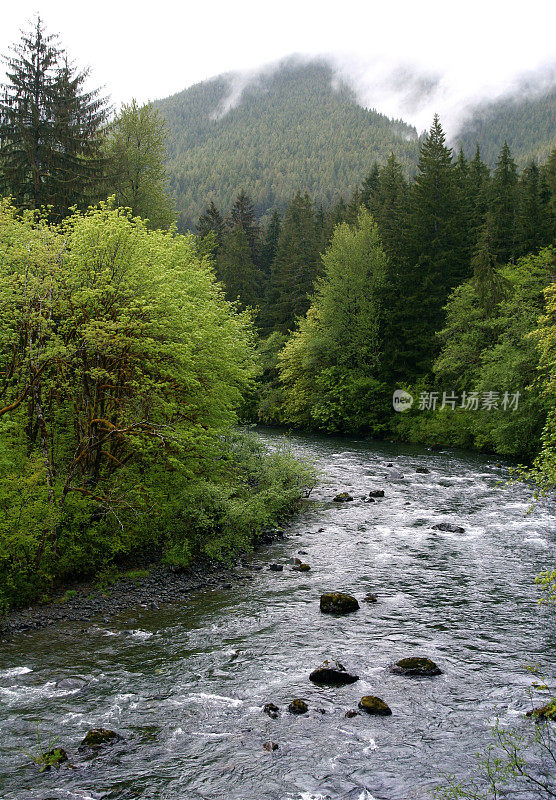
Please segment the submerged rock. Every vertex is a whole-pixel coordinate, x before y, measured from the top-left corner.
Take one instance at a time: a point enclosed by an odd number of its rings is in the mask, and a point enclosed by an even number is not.
[[[90,748],[94,749],[100,747],[105,744],[121,740],[122,737],[118,734],[110,729],[99,728],[89,730],[79,746],[79,749]]]
[[[359,711],[358,713],[357,711],[352,709],[353,710],[350,710],[346,711],[344,716],[347,718],[352,718],[359,715]]]
[[[402,479],[404,478],[404,474],[400,471],[393,469],[388,473],[387,478],[390,480],[397,480]]]
[[[268,741],[263,744],[263,749],[266,751],[270,752],[275,751],[279,749],[279,745],[276,743],[272,741]]]
[[[369,491],[369,498],[382,498],[386,495],[385,494],[384,490],[373,490]]]
[[[85,679],[78,677],[70,677],[64,678],[56,682],[55,686],[57,689],[68,690],[73,690],[80,689],[84,688],[87,682]]]
[[[466,530],[462,527],[448,522],[444,522],[432,526],[432,530],[437,530],[455,533],[464,533]]]
[[[408,676],[414,676],[425,677],[434,676],[442,674],[442,670],[431,660],[425,657],[411,657],[402,659],[391,666],[389,670],[393,673]]]
[[[301,563],[294,565],[292,568],[293,571],[305,572],[310,571],[311,567],[307,564],[301,562]]]
[[[363,599],[363,602],[368,603],[374,603],[378,602],[378,599],[376,595],[372,593],[367,593]]]
[[[346,502],[353,501],[354,498],[347,492],[343,492],[336,495],[333,499],[333,501],[338,503],[342,502]]]
[[[340,592],[323,593],[320,598],[320,609],[322,613],[340,614],[344,614],[356,611],[360,608],[357,599],[350,595]]]
[[[359,708],[369,714],[383,716],[387,716],[392,714],[390,707],[380,698],[373,696],[364,696],[358,703]]]
[[[308,706],[306,702],[302,699],[295,699],[288,705],[288,711],[293,714],[298,714],[296,715],[304,714],[308,712]]]
[[[274,563],[269,565],[269,570],[272,571],[283,571],[283,565]]]
[[[267,715],[273,719],[277,719],[279,711],[279,707],[273,703],[269,703],[264,706],[263,710]]]
[[[359,679],[357,675],[352,674],[347,671],[343,665],[336,661],[325,660],[321,666],[311,672],[309,677],[312,682],[320,686],[338,686],[347,685],[353,683]]]
[[[428,468],[424,467],[417,467],[415,471],[420,474],[429,474],[430,472],[430,470]]]

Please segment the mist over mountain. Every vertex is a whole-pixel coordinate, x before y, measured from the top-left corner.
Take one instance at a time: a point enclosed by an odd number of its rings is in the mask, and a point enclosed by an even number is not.
[[[340,57],[312,58],[295,56],[252,72],[222,74],[155,103],[169,124],[168,174],[183,228],[193,228],[200,214],[211,200],[226,212],[241,187],[252,197],[257,214],[262,215],[275,208],[283,209],[297,189],[308,191],[317,203],[329,204],[358,185],[376,161],[383,163],[392,151],[410,176],[415,170],[419,149],[419,135],[430,123],[437,110],[451,143],[471,154],[479,143],[484,159],[493,164],[506,138],[519,164],[534,156],[544,157],[556,142],[554,73],[549,74],[541,91],[532,77],[505,91],[500,99],[473,102],[458,96],[441,76],[410,65],[356,61]]]

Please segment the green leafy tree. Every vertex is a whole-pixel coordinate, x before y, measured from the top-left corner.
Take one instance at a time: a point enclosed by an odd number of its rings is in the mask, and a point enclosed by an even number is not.
[[[129,105],[124,105],[111,125],[107,145],[107,156],[109,163],[107,178],[107,193],[115,195],[118,206],[131,209],[133,214],[148,220],[151,228],[168,228],[175,219],[173,202],[168,195],[165,161],[166,151],[166,124],[155,108],[149,104],[139,106],[134,99]]]
[[[287,422],[330,431],[380,430],[384,417],[387,392],[382,382],[381,299],[387,272],[387,259],[381,244],[377,227],[368,211],[361,209],[356,227],[343,223],[337,227],[330,245],[323,257],[324,275],[318,282],[310,308],[287,343],[280,357],[280,376],[284,389],[283,417]]]

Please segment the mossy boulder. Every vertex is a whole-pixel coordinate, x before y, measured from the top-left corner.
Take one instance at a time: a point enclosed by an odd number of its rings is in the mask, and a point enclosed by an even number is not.
[[[406,676],[428,677],[442,674],[442,670],[431,660],[425,657],[408,657],[400,660],[391,666],[390,671],[395,674],[400,674]]]
[[[322,665],[311,672],[309,677],[312,682],[320,686],[341,686],[353,683],[359,679],[357,675],[352,674],[347,671],[343,665],[336,661],[325,660]]]
[[[113,743],[120,740],[122,738],[119,734],[109,729],[100,728],[89,730],[80,744],[79,749],[83,749],[88,748],[95,749],[109,743]]]
[[[293,714],[299,715],[304,714],[308,712],[308,706],[305,700],[301,699],[295,699],[288,705],[288,711]]]
[[[556,721],[556,697],[544,705],[527,712],[526,716],[532,717],[536,720],[545,720]]]
[[[347,492],[342,492],[338,494],[333,498],[334,502],[338,503],[349,502],[354,500],[354,498]]]
[[[305,563],[300,563],[295,565],[292,568],[293,571],[303,572],[307,572],[311,570],[311,566]]]
[[[340,592],[323,593],[320,598],[320,609],[322,613],[339,614],[345,614],[357,611],[360,607],[358,601],[352,596],[348,594]]]
[[[387,716],[392,714],[390,707],[380,698],[373,696],[363,696],[358,704],[359,708],[369,714],[374,715]]]

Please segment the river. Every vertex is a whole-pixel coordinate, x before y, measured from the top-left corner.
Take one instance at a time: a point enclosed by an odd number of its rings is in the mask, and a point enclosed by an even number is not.
[[[351,439],[295,435],[292,446],[315,461],[323,477],[300,513],[286,528],[286,537],[247,561],[245,580],[225,590],[202,590],[180,604],[157,610],[135,610],[85,632],[69,623],[20,635],[0,644],[0,799],[12,800],[325,800],[423,800],[446,771],[465,777],[473,768],[473,755],[489,742],[489,726],[498,714],[503,725],[532,725],[522,714],[530,705],[526,692],[532,680],[522,665],[537,662],[554,678],[556,655],[554,612],[538,605],[534,574],[556,562],[555,504],[542,503],[529,515],[530,489],[523,485],[503,486],[509,472],[492,457]],[[360,599],[374,591],[379,601],[343,618],[320,614],[319,595],[324,591],[345,590]],[[308,681],[309,672],[327,657],[337,659],[361,679],[343,688],[319,688]],[[40,774],[25,753],[36,751],[37,727],[44,746],[52,736],[67,750],[72,765]],[[431,657],[444,673],[426,680],[390,674],[390,663],[413,654]],[[116,730],[124,739],[93,756],[77,751],[87,729],[100,726]],[[344,716],[364,694],[378,695],[392,707],[392,717]],[[305,698],[310,712],[296,717],[285,710],[292,698]],[[79,689],[56,688],[57,680],[81,675],[86,685]],[[464,527],[464,534],[432,530],[432,526],[445,520]],[[311,572],[292,572],[290,560],[300,552]],[[369,504],[360,499],[372,489],[384,489],[385,497]],[[281,707],[279,719],[271,719],[261,709],[269,701]],[[356,500],[341,504],[331,501],[337,492],[349,491]],[[390,462],[405,478],[389,480]],[[270,561],[284,563],[283,572],[268,571]],[[268,739],[280,745],[273,753],[262,749]],[[272,445],[283,434],[262,431]],[[428,467],[429,474],[416,473],[416,467]]]

